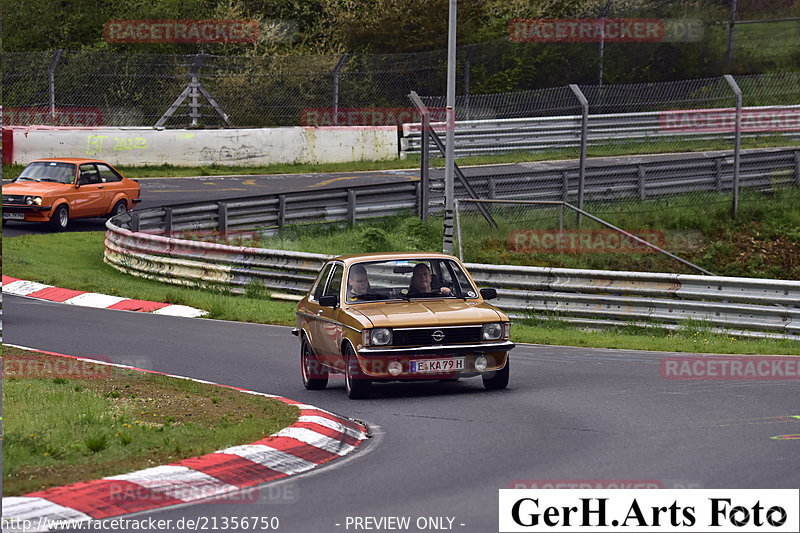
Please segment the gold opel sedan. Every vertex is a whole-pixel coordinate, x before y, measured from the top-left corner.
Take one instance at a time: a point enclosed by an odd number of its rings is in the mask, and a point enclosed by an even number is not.
[[[431,253],[381,253],[337,257],[325,264],[307,295],[298,303],[297,326],[291,332],[300,338],[301,372],[304,386],[311,390],[325,389],[330,373],[343,373],[347,394],[352,399],[368,397],[372,383],[400,380],[453,380],[463,377],[481,376],[486,389],[504,389],[509,381],[509,352],[515,345],[509,341],[510,320],[504,313],[485,301],[497,296],[494,289],[479,289],[458,259],[450,255]]]

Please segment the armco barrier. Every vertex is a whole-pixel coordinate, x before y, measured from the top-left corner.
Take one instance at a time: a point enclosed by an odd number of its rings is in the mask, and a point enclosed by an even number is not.
[[[252,284],[257,283],[271,290],[274,298],[296,300],[307,291],[327,255],[224,245],[179,239],[168,236],[180,228],[208,228],[221,223],[242,227],[247,219],[254,226],[282,220],[343,221],[393,212],[416,194],[416,183],[402,183],[320,191],[316,193],[292,193],[270,200],[265,198],[150,209],[114,217],[107,224],[104,260],[116,269],[134,275],[174,284],[195,285],[220,284],[235,292],[243,292]],[[477,264],[467,264],[478,285],[498,288],[497,304],[515,317],[557,315],[567,321],[590,326],[636,324],[676,328],[688,319],[701,321],[714,330],[740,335],[800,340],[800,281],[793,281],[670,274],[580,270]],[[363,205],[357,201],[368,197],[375,203]],[[332,207],[332,211],[323,211],[320,201]]]
[[[476,120],[460,120],[455,123],[455,156],[469,156],[505,153],[515,151],[538,151],[580,147],[581,138],[582,115],[548,117]],[[670,114],[699,114],[715,110],[687,110],[671,112],[664,111],[614,114],[591,114],[588,119],[588,145],[604,145],[621,142],[627,143],[677,140],[710,140],[729,139],[733,145],[734,132],[700,127],[682,126],[670,123]],[[421,124],[403,124],[403,136],[400,149],[402,155],[421,153]],[[749,107],[743,108],[745,114],[756,114],[760,112],[785,113],[800,112],[800,106]],[[775,135],[784,136],[794,139],[800,139],[800,126],[794,116],[794,122],[782,129],[774,131]],[[744,127],[743,138],[764,135],[764,131],[754,131]],[[432,128],[444,131],[444,123],[431,123]]]

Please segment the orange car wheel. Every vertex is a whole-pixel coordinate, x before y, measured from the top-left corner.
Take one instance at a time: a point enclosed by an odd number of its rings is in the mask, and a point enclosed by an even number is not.
[[[49,222],[51,228],[55,231],[64,231],[68,227],[69,219],[68,207],[64,204],[60,204],[55,210]]]

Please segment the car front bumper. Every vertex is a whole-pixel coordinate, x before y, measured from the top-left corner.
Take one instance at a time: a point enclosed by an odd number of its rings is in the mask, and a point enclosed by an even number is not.
[[[516,345],[508,340],[503,342],[461,345],[450,345],[407,348],[362,348],[358,350],[358,359],[361,370],[365,377],[384,380],[412,380],[445,379],[457,377],[465,377],[494,372],[505,367],[509,352]],[[412,362],[459,358],[464,357],[464,365],[462,369],[430,372],[412,372]],[[486,370],[478,371],[475,366],[475,361],[480,356],[484,356],[487,360]],[[402,370],[399,374],[389,373],[390,363],[400,363]]]

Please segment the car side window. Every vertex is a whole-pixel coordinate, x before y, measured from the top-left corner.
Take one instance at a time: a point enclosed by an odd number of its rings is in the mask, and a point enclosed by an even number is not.
[[[332,266],[329,262],[323,269],[317,280],[316,284],[312,292],[312,296],[311,300],[318,301],[323,294],[325,287]]]
[[[459,266],[458,264],[452,261],[448,261],[448,266],[452,271],[457,281],[456,285],[458,286],[461,296],[467,298],[477,298],[478,294],[464,272]]]
[[[82,164],[80,166],[79,183],[82,185],[95,184],[100,183],[100,177],[97,170],[96,166],[93,164]]]
[[[103,164],[97,163],[96,165],[99,172],[99,177],[101,182],[107,183],[118,182],[123,178],[112,169],[108,166]]]
[[[336,264],[327,287],[324,293],[325,296],[335,296],[339,297],[341,289],[344,268],[341,264]]]

